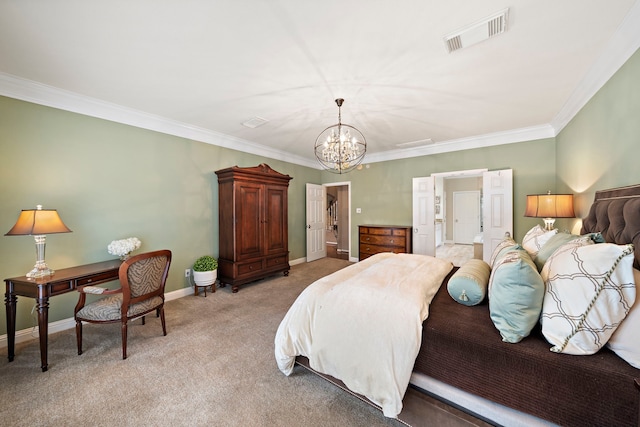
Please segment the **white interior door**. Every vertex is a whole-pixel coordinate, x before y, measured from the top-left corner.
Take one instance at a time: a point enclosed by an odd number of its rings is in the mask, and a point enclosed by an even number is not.
[[[481,212],[480,207],[480,191],[455,191],[453,194],[453,215],[454,219],[453,230],[453,238],[455,244],[472,244],[476,235],[480,233],[480,216]]]
[[[321,185],[306,183],[306,218],[307,226],[306,239],[307,245],[306,258],[307,263],[327,256],[325,235],[326,223],[325,207],[326,201],[326,188]]]
[[[427,177],[413,178],[413,253],[435,256],[435,180],[433,176]]]
[[[506,232],[510,233],[513,237],[513,195],[512,172],[511,168],[503,170],[491,171],[483,173],[483,201],[482,205],[483,231],[483,259],[488,263],[494,249],[503,239]]]

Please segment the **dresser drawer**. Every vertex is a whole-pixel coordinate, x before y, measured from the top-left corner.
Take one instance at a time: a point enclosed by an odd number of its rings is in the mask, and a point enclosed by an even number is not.
[[[268,268],[276,266],[281,266],[287,264],[288,260],[288,258],[286,255],[284,256],[275,257],[267,259],[267,268]]]
[[[361,234],[366,234],[386,236],[406,236],[407,232],[406,228],[379,227],[361,227]]]
[[[360,243],[366,243],[374,245],[380,245],[394,247],[406,247],[406,239],[404,236],[382,235],[360,235]]]
[[[251,274],[259,271],[263,269],[263,263],[262,259],[257,261],[245,263],[241,263],[237,265],[238,271],[238,275],[243,276],[241,275]]]
[[[387,252],[400,253],[406,253],[405,247],[396,247],[384,246],[364,244],[360,244],[359,249],[359,253],[362,254],[373,255],[379,253]]]

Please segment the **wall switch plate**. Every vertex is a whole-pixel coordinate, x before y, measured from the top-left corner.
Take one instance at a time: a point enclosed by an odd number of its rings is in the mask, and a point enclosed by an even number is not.
[[[191,270],[189,269],[185,269],[185,277],[188,278],[189,278],[191,274]]]

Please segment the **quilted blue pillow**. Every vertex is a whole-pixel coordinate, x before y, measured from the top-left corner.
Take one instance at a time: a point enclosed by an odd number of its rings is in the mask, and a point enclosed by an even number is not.
[[[526,250],[519,245],[507,251],[503,251],[495,261],[489,280],[489,306],[491,319],[501,335],[503,341],[511,343],[519,342],[528,335],[537,323],[541,312],[544,295],[544,283],[535,265]]]

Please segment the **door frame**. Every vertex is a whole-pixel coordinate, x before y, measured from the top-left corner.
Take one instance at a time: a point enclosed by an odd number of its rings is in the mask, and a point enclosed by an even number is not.
[[[347,181],[343,182],[339,182],[320,184],[312,184],[315,185],[320,185],[326,189],[326,187],[336,187],[347,186],[347,203],[348,205],[346,210],[348,218],[347,219],[347,235],[348,243],[349,259],[352,261],[357,262],[357,258],[354,259],[352,256],[352,236],[351,223],[352,219],[351,210],[352,203],[351,202],[351,181]],[[326,257],[326,240],[325,243],[325,248],[324,257]],[[325,202],[325,206],[326,204],[326,190],[324,193]],[[305,205],[307,205],[306,196],[306,190],[305,193]],[[307,259],[307,253],[305,253],[305,259]],[[308,245],[307,248],[308,251]]]
[[[347,221],[347,228],[348,250],[350,261],[352,257],[352,248],[351,241],[352,243],[351,235],[352,237],[351,226],[351,218],[352,220],[351,209],[352,204],[351,201],[351,181],[346,181],[342,182],[337,182],[322,184],[325,187],[336,187],[347,186],[347,201],[348,205],[346,211],[348,216]]]

